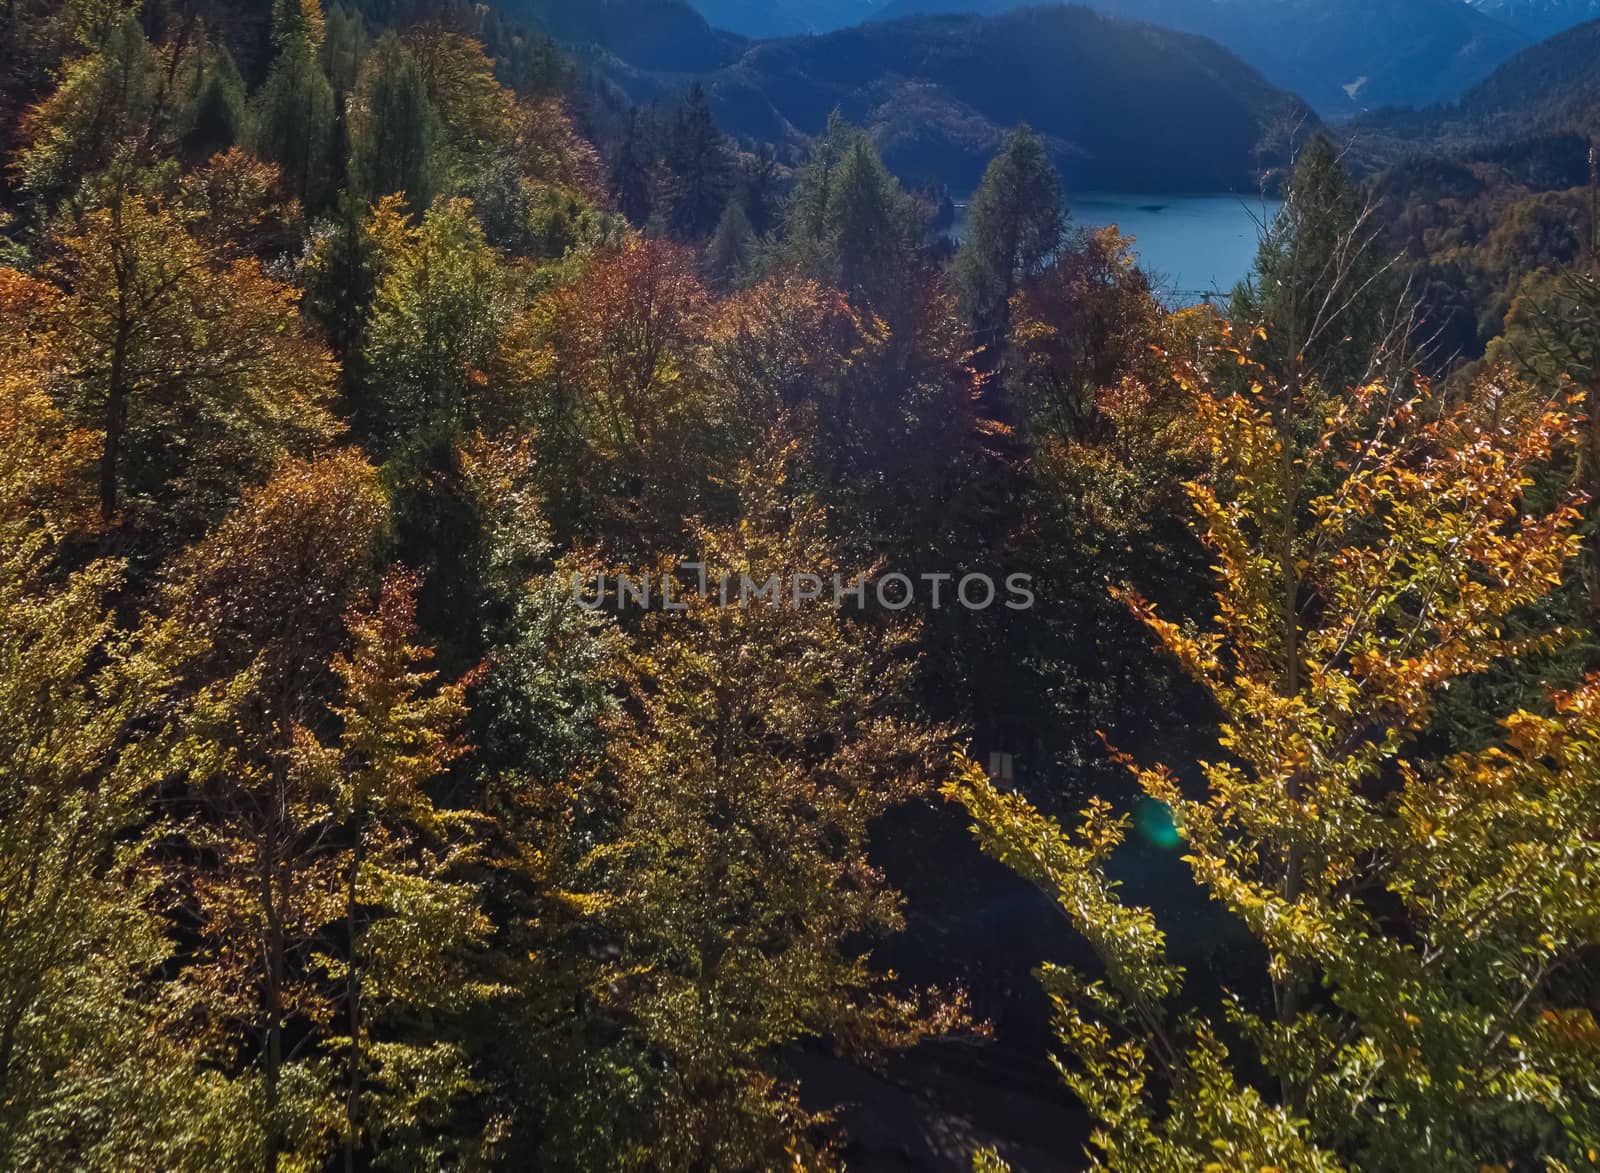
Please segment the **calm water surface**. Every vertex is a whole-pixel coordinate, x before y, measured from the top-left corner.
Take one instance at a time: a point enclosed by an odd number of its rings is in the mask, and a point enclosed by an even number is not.
[[[1190,304],[1214,293],[1226,294],[1249,273],[1254,263],[1262,225],[1269,224],[1281,206],[1281,201],[1238,195],[1145,195],[1134,193],[1082,193],[1071,198],[1071,227],[1094,228],[1115,225],[1124,235],[1134,237],[1142,266],[1150,273],[1164,299],[1173,304]],[[958,221],[953,233],[959,239],[965,230],[965,203],[958,204]]]

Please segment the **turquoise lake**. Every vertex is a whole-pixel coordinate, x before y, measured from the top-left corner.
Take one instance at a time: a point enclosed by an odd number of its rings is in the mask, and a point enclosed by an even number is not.
[[[1238,195],[1147,195],[1124,193],[1081,193],[1071,198],[1071,228],[1115,226],[1125,235],[1135,238],[1141,264],[1151,276],[1164,301],[1174,305],[1193,304],[1214,293],[1226,294],[1252,270],[1263,225],[1269,224],[1281,206],[1281,201]],[[964,230],[966,207],[962,202],[953,234],[958,240]]]

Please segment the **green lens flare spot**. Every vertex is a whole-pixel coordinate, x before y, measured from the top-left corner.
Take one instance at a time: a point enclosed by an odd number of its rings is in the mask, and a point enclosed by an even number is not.
[[[1136,805],[1133,816],[1134,828],[1147,843],[1164,850],[1173,850],[1179,847],[1182,841],[1182,835],[1175,821],[1171,808],[1166,804],[1150,798],[1144,798]]]

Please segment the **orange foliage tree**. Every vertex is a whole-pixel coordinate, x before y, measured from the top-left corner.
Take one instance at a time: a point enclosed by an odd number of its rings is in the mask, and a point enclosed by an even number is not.
[[[1556,717],[1513,716],[1500,747],[1441,760],[1425,740],[1445,690],[1509,658],[1559,642],[1560,631],[1511,636],[1516,615],[1556,591],[1578,546],[1576,502],[1532,512],[1526,495],[1535,474],[1573,435],[1572,421],[1519,383],[1488,379],[1454,402],[1370,385],[1338,400],[1269,383],[1230,393],[1192,372],[1185,376],[1215,471],[1190,487],[1200,532],[1217,564],[1217,615],[1205,630],[1172,623],[1136,597],[1130,605],[1218,706],[1222,719],[1218,757],[1202,766],[1203,797],[1166,768],[1133,768],[1144,795],[1171,807],[1197,881],[1241,922],[1261,948],[1263,998],[1231,990],[1219,1016],[1188,1000],[1153,910],[1124,905],[1106,871],[1129,826],[1107,801],[1095,800],[1072,833],[973,771],[947,792],[969,808],[985,847],[1045,888],[1106,963],[1101,979],[1047,965],[1069,1084],[1094,1114],[1097,1168],[1145,1172],[1218,1167],[1381,1170],[1505,1166],[1534,1155],[1561,1169],[1589,1162],[1600,1139],[1594,1052],[1574,1042],[1595,1025],[1561,975],[1596,941],[1592,894],[1600,874],[1594,683],[1555,701]]]

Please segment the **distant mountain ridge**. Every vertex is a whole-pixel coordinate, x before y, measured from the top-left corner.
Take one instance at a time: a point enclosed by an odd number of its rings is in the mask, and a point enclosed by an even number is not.
[[[973,187],[1009,127],[1026,120],[1045,141],[1070,184],[1082,188],[1194,192],[1256,189],[1261,170],[1282,159],[1290,137],[1318,124],[1302,101],[1274,87],[1231,53],[1205,38],[1104,16],[1082,7],[1057,6],[1017,10],[992,17],[935,17],[865,25],[822,36],[756,42],[733,64],[706,79],[720,123],[734,135],[777,142],[818,133],[835,107],[873,134],[888,164],[904,177]]]
[[[1391,138],[1404,143],[1470,142],[1505,143],[1536,137],[1576,133],[1589,140],[1600,119],[1600,19],[1573,28],[1537,44],[1509,60],[1455,103],[1415,111],[1399,110],[1381,111],[1352,125],[1351,132],[1358,137]]]
[[[1561,32],[1514,57],[1462,98],[1457,110],[1468,117],[1483,120],[1514,118],[1551,125],[1566,124],[1592,131],[1594,118],[1600,113],[1600,19]]]
[[[823,33],[855,25],[878,16],[889,0],[695,0],[695,5],[712,26],[756,38],[766,38]]]
[[[1531,42],[1527,35],[1459,0],[1085,0],[1099,11],[1209,36],[1247,60],[1275,85],[1299,94],[1325,115],[1339,117],[1386,105],[1426,106],[1456,97]],[[881,14],[884,19],[933,11],[997,11],[1014,5],[1017,0],[893,0]]]
[[[496,7],[508,17],[523,20],[570,45],[594,45],[641,69],[674,72],[703,72],[713,70],[735,58],[743,46],[743,38],[714,28],[688,0],[497,0]]]
[[[1562,27],[1575,21],[1555,14],[1592,6],[1600,16],[1600,0],[1321,0],[1083,0],[1107,14],[1209,36],[1241,56],[1277,86],[1299,94],[1326,116],[1342,117],[1383,105],[1430,105],[1456,97],[1530,42],[1529,28]],[[755,37],[824,31],[860,22],[939,14],[995,14],[1024,5],[1021,0],[693,0],[713,25]]]
[[[1202,37],[1108,17],[1080,6],[1056,5],[1011,11],[995,16],[949,16],[869,23],[823,35],[752,41],[715,29],[681,0],[513,0],[509,9],[582,51],[579,56],[632,102],[675,101],[692,80],[706,86],[720,128],[739,139],[800,151],[836,109],[871,133],[889,166],[907,180],[973,188],[1008,130],[1022,121],[1034,126],[1073,187],[1161,192],[1255,191],[1262,175],[1288,157],[1290,139],[1316,128],[1319,119],[1297,97],[1274,87],[1235,55]]]
[[[1600,18],[1600,0],[1468,0],[1479,10],[1534,37],[1543,39],[1580,24]]]

